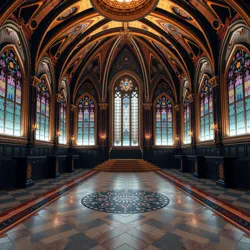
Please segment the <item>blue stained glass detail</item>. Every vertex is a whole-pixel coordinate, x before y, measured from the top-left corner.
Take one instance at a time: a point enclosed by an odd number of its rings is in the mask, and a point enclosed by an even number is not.
[[[95,124],[95,107],[94,102],[90,97],[86,95],[83,99],[80,100],[78,107],[78,127],[77,144],[80,145],[95,145],[95,128],[94,130]]]
[[[228,98],[229,108],[228,112],[229,118],[229,136],[240,135],[250,133],[249,116],[249,108],[250,88],[250,68],[249,70],[250,63],[250,59],[248,54],[244,50],[240,49],[236,51],[236,52],[231,62],[228,75]]]
[[[22,79],[20,67],[17,61],[17,58],[13,50],[6,50],[0,57],[0,133],[5,134],[17,136],[21,136],[21,101]]]
[[[45,78],[42,78],[41,81],[37,87],[36,92],[37,99],[36,102],[37,109],[36,107],[37,112],[36,119],[36,123],[38,124],[38,128],[36,132],[36,139],[38,140],[49,141],[49,108],[50,96],[48,87],[48,83],[46,82]]]

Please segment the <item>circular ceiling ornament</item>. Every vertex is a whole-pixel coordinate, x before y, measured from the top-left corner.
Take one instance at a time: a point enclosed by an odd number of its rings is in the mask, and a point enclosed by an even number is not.
[[[102,15],[112,20],[124,22],[134,21],[142,18],[149,13],[155,8],[159,1],[160,0],[91,0],[91,2],[93,6],[96,10],[98,12]]]
[[[170,203],[170,199],[164,195],[154,192],[143,190],[108,190],[106,191],[96,192],[88,195],[82,198],[81,203],[86,207],[98,211],[110,213],[123,214],[134,214],[154,211],[162,208],[166,206]]]

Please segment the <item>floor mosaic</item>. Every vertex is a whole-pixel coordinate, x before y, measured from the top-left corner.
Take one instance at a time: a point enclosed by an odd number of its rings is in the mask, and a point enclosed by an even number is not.
[[[250,240],[243,232],[227,222],[222,217],[218,216],[211,210],[197,202],[159,176],[153,173],[99,173],[46,207],[39,212],[8,232],[4,237],[0,238],[0,249],[9,250],[48,250],[72,250],[110,250],[114,249],[123,250],[139,249],[152,250],[197,250],[201,249],[212,250],[242,250],[250,249]],[[170,203],[165,207],[159,210],[140,214],[112,214],[91,210],[83,206],[81,202],[82,198],[92,193],[108,190],[120,190],[127,189],[129,185],[130,190],[145,190],[159,193],[166,196],[170,199]]]

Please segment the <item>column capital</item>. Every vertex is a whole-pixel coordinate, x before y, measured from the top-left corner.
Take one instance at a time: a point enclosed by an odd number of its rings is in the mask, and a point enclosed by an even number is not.
[[[152,106],[152,103],[143,103],[144,110],[150,110]]]
[[[108,103],[100,103],[98,104],[101,110],[107,110],[108,106]]]
[[[180,111],[180,104],[178,104],[174,106],[174,108],[176,112]]]
[[[71,106],[71,111],[74,112],[76,108],[76,106],[72,104],[71,104],[70,108]]]
[[[32,76],[32,81],[31,86],[33,87],[37,87],[38,85],[41,81],[37,76]]]
[[[193,94],[189,94],[187,97],[187,98],[191,104],[194,100],[194,95]]]
[[[207,81],[211,84],[211,85],[213,88],[217,86],[218,86],[219,77],[217,76],[215,76],[211,78]]]

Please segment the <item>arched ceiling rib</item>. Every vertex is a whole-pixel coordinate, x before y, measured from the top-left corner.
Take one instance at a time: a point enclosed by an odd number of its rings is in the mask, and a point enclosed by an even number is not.
[[[120,36],[131,36],[140,44],[144,43],[166,63],[168,68],[175,72],[178,67],[185,75],[190,74],[189,78],[192,79],[194,66],[201,57],[207,57],[213,68],[218,60],[218,53],[213,45],[217,42],[218,38],[232,22],[238,19],[243,19],[250,27],[250,6],[243,0],[160,0],[155,10],[140,20],[126,23],[109,20],[103,17],[95,11],[91,4],[90,0],[52,0],[48,1],[34,0],[5,0],[1,7],[1,15],[0,26],[8,19],[11,19],[23,27],[25,33],[30,40],[33,63],[37,66],[42,57],[46,56],[50,57],[56,69],[58,79],[74,65],[76,71],[90,58],[96,54],[92,49],[97,44],[106,43],[107,47],[111,46],[112,42]]]

